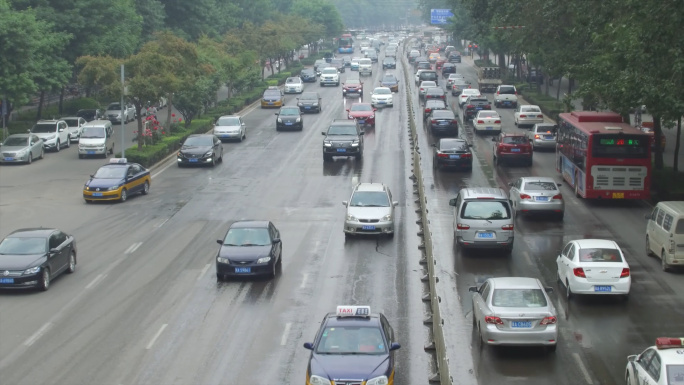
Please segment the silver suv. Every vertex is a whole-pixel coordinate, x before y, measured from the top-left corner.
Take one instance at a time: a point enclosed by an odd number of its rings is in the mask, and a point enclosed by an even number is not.
[[[381,183],[360,183],[355,186],[349,201],[343,201],[343,205],[347,208],[346,211],[344,230],[345,236],[349,236],[357,234],[384,234],[390,237],[394,236],[394,224],[395,214],[394,209],[399,203],[392,200],[392,196],[389,187]]]
[[[505,191],[499,188],[467,188],[461,190],[456,198],[449,200],[450,206],[454,207],[454,235],[458,245],[464,249],[479,248],[502,248],[508,255],[512,251],[514,239],[514,214],[511,208],[509,199]]]

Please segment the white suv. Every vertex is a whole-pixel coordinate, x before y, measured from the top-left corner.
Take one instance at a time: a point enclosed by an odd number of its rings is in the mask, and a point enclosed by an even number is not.
[[[62,147],[70,147],[70,135],[67,123],[62,120],[40,120],[35,124],[31,130],[31,133],[34,134],[43,140],[43,145],[46,150],[53,150],[58,153]]]
[[[392,195],[388,186],[381,183],[359,183],[354,189],[349,201],[342,201],[346,209],[344,227],[345,236],[361,234],[368,235],[384,234],[393,238],[395,225],[395,207],[398,206],[398,202],[392,200]]]
[[[393,107],[393,96],[390,88],[386,87],[376,87],[371,94],[371,105],[375,108],[379,106],[384,106]]]
[[[372,76],[372,60],[369,58],[364,58],[359,60],[359,74],[362,75],[368,75]]]
[[[339,73],[336,67],[325,67],[322,71],[320,78],[320,86],[324,86],[329,84],[333,84],[336,86],[340,85]]]

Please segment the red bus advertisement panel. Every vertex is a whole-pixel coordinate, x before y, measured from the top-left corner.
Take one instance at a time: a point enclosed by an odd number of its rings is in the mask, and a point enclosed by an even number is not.
[[[577,195],[588,199],[649,199],[651,178],[651,151],[650,138],[647,134],[623,122],[620,114],[608,112],[574,111],[576,112],[559,114],[559,123],[556,156],[556,167],[566,181],[574,188]]]

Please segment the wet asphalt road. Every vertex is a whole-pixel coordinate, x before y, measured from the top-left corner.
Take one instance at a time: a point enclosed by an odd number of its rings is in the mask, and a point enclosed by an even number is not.
[[[378,111],[376,129],[367,128],[364,160],[342,159],[323,165],[321,132],[332,119],[346,117],[341,87],[322,88],[315,82],[304,88],[320,92],[324,102],[322,114],[306,115],[304,132],[275,132],[275,110],[252,109],[246,112],[247,138],[243,143],[224,143],[224,161],[215,168],[177,168],[173,163],[155,170],[149,196],[133,196],[125,204],[84,204],[81,193],[84,182],[105,160],[78,160],[74,146],[29,166],[0,167],[0,237],[16,229],[36,226],[57,227],[76,236],[78,247],[77,273],[56,278],[47,293],[0,291],[0,377],[5,384],[271,384],[303,384],[308,356],[301,343],[312,340],[325,314],[341,304],[370,305],[374,312],[383,312],[389,318],[401,343],[395,384],[423,384],[430,370],[429,357],[422,351],[429,330],[421,324],[424,317],[415,221],[408,170],[405,94],[395,94],[395,108]],[[273,280],[245,280],[216,284],[214,261],[218,240],[232,221],[245,218],[268,218],[281,230],[283,242],[283,271]],[[370,181],[388,183],[399,203],[397,233],[394,239],[361,238],[346,241],[342,231],[344,209],[340,203],[348,198],[354,183]],[[368,99],[373,84],[377,84],[383,71],[375,70],[364,91]],[[358,73],[346,72],[340,78],[357,77]],[[287,104],[292,104],[296,96],[287,95]]]
[[[507,184],[522,176],[551,176],[561,181],[560,175],[555,171],[555,152],[535,152],[533,167],[502,165],[495,169],[492,160],[493,143],[489,136],[476,137],[469,126],[460,133],[472,143],[475,159],[472,173],[433,170],[430,143],[437,142],[426,129],[419,129],[423,172],[436,257],[449,268],[440,273],[440,282],[453,288],[452,296],[441,302],[442,318],[463,318],[463,324],[445,330],[451,358],[459,355],[465,372],[471,364],[480,384],[487,385],[518,381],[524,384],[623,384],[627,355],[640,353],[660,336],[681,336],[684,324],[684,271],[662,273],[659,259],[645,256],[645,215],[653,209],[644,202],[615,201],[591,202],[576,198],[566,183],[561,189],[566,203],[566,214],[563,223],[541,218],[516,218],[516,239],[512,256],[506,257],[490,253],[474,253],[465,257],[454,246],[452,209],[447,203],[464,187],[501,187],[508,191]],[[472,300],[467,288],[487,278],[500,276],[523,276],[539,278],[546,285],[555,289],[551,297],[559,313],[560,336],[557,353],[548,354],[542,349],[513,348],[495,349],[479,346],[471,327]],[[632,272],[631,296],[627,302],[612,298],[573,298],[569,303],[565,298],[564,286],[556,283],[556,256],[568,240],[584,238],[603,238],[616,240],[625,253]],[[524,131],[513,125],[513,109],[496,109],[502,115],[504,132]],[[477,84],[476,69],[466,57],[457,69],[473,84]],[[447,96],[456,114],[460,113],[456,97]],[[472,357],[462,357],[469,352],[462,342],[470,342]],[[414,108],[418,111],[418,97],[413,95]],[[492,94],[485,94],[492,101]],[[446,81],[440,79],[443,88]]]

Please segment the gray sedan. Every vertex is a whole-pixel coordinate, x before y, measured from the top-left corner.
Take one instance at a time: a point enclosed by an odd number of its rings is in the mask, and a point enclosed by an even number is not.
[[[43,141],[37,135],[31,134],[15,134],[7,137],[0,147],[1,154],[0,163],[32,163],[33,159],[42,159],[44,156],[44,152]]]
[[[539,149],[546,149],[555,150],[556,146],[557,125],[550,123],[539,123],[541,124],[536,124],[528,134],[528,137],[531,141],[534,152]]]
[[[510,189],[509,194],[514,210],[518,213],[528,214],[529,213],[551,214],[562,221],[564,214],[564,201],[559,188],[562,184],[556,183],[551,177],[520,177],[515,182],[509,183]]]
[[[544,287],[537,278],[512,277],[489,278],[479,287],[470,287],[469,291],[473,293],[473,325],[477,332],[480,344],[498,346],[504,345],[523,346],[535,345],[544,346],[551,351],[556,351],[558,332],[556,310],[547,294],[553,290],[548,287]]]

